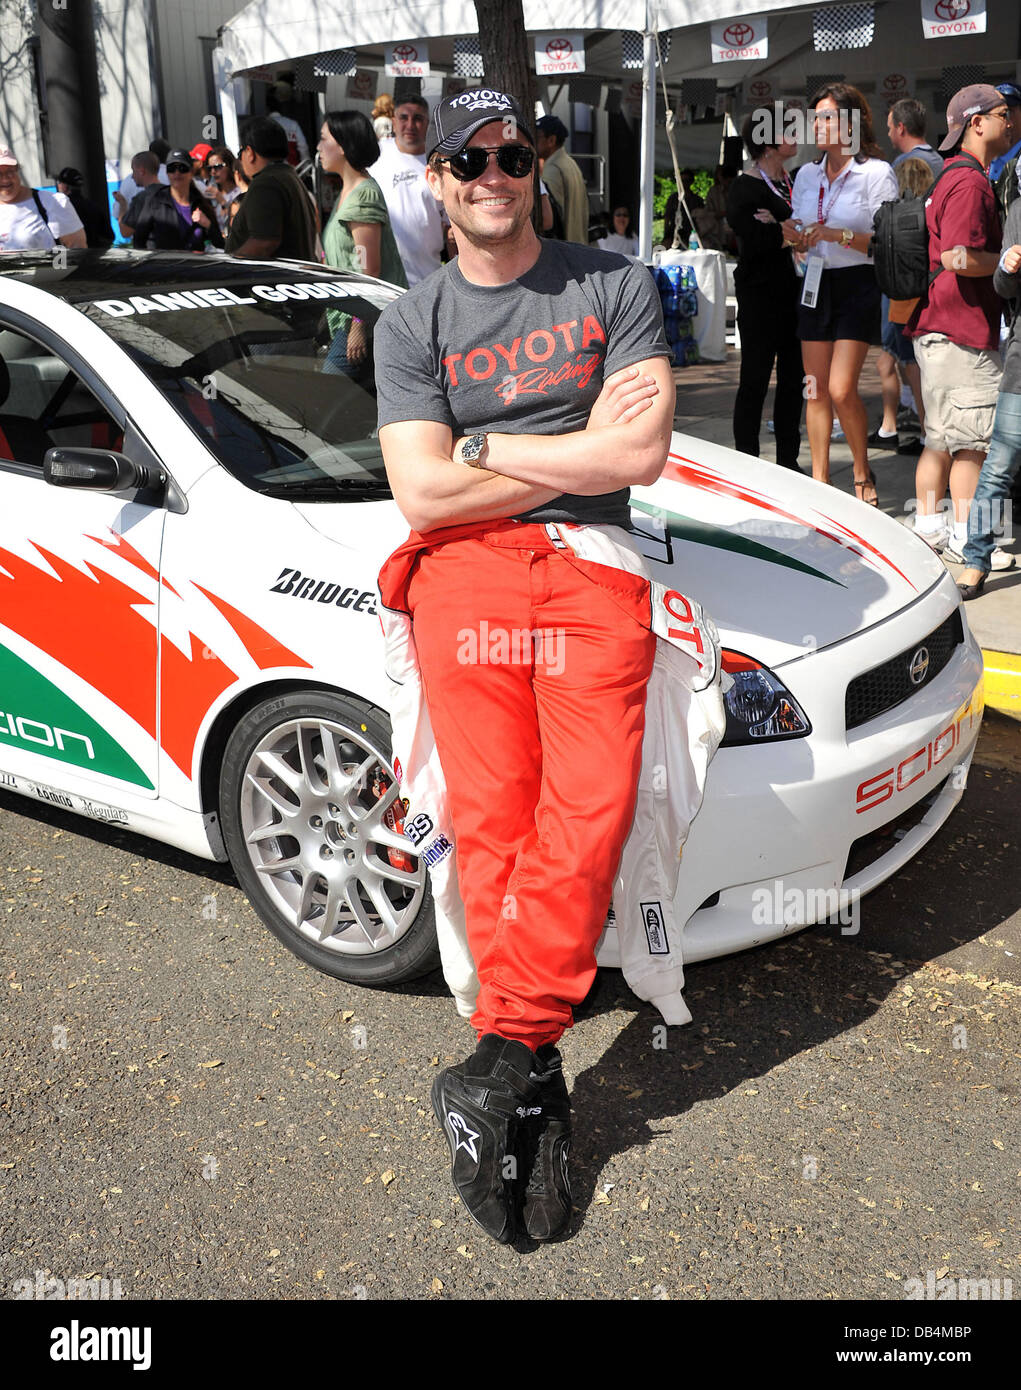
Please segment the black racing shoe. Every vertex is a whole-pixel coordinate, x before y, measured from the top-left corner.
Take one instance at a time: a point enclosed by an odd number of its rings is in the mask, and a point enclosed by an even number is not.
[[[548,1043],[537,1050],[535,1074],[539,1089],[530,1110],[539,1109],[539,1114],[530,1113],[523,1117],[523,1161],[527,1177],[522,1204],[522,1219],[528,1235],[536,1241],[549,1241],[561,1233],[569,1222],[572,1208],[568,1163],[571,1135],[571,1109],[559,1051]]]
[[[501,1243],[510,1243],[515,1237],[514,1189],[518,1162],[516,1149],[521,1116],[533,1106],[538,1084],[532,1073],[537,1061],[534,1053],[525,1044],[488,1033],[481,1038],[473,1057],[438,1074],[432,1088],[432,1105],[450,1146],[452,1182],[472,1219],[488,1236]]]

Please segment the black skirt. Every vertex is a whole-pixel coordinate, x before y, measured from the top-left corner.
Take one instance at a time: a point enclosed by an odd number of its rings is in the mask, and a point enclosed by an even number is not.
[[[823,269],[816,307],[811,308],[798,304],[798,336],[803,341],[834,341],[848,339],[878,346],[881,341],[881,294],[873,265]]]

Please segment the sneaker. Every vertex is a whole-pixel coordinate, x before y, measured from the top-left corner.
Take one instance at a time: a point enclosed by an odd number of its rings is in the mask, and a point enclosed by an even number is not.
[[[845,441],[846,437],[845,433],[840,425],[839,420],[834,418],[831,429],[831,440],[835,442]]]
[[[899,451],[899,439],[896,431],[890,435],[881,434],[879,427],[869,434],[867,440],[868,445],[872,448],[894,452]]]
[[[523,1120],[521,1152],[527,1179],[523,1195],[522,1218],[528,1235],[536,1241],[549,1241],[562,1232],[570,1220],[572,1207],[568,1163],[571,1135],[571,1110],[559,1052],[553,1045],[544,1045],[537,1050],[535,1078],[539,1086],[535,1104],[540,1108],[538,1114],[530,1114]]]
[[[432,1105],[450,1146],[452,1183],[472,1220],[491,1238],[505,1245],[515,1237],[515,1180],[517,1176],[516,1148],[521,1117],[534,1105],[539,1082],[533,1074],[537,1057],[525,1044],[488,1033],[480,1039],[475,1053],[462,1064],[442,1070],[432,1085]]]
[[[927,533],[919,530],[915,523],[916,518],[912,517],[907,519],[905,523],[910,530],[938,554],[942,554],[950,538],[950,532],[948,528],[942,527],[934,533]]]
[[[1016,559],[1013,553],[1006,551],[997,546],[992,552],[990,558],[990,570],[997,571],[1007,570],[1015,567]]]
[[[897,453],[901,455],[916,456],[921,454],[925,446],[923,441],[920,437],[915,437],[898,444]]]
[[[941,558],[946,562],[960,565],[965,564],[963,553],[963,547],[958,548],[958,543],[951,532],[949,533],[941,551]]]

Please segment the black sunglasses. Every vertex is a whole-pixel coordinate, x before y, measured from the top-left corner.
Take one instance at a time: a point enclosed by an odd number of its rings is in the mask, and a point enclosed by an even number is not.
[[[211,163],[206,166],[209,171],[217,171],[228,167],[223,163],[219,163],[213,164]]]
[[[507,176],[517,179],[524,178],[532,172],[536,152],[528,145],[508,144],[497,147],[468,147],[455,156],[439,161],[449,165],[451,174],[460,182],[477,180],[488,168],[490,154],[495,154],[498,167]]]
[[[191,172],[191,165],[180,163],[166,165],[168,173],[183,172]]]

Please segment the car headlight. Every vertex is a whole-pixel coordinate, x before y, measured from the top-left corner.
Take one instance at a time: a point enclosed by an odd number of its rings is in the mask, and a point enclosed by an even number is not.
[[[722,747],[806,736],[811,732],[810,722],[790,692],[773,672],[744,654],[723,648],[721,652],[722,669],[730,675],[732,683],[724,695],[727,722]]]

